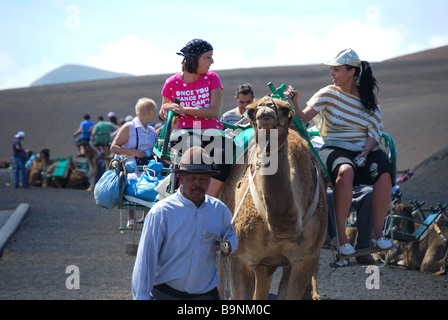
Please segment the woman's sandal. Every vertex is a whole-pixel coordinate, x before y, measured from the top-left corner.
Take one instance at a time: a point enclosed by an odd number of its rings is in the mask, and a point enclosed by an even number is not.
[[[351,255],[355,253],[356,251],[352,246],[350,243],[346,243],[338,248],[339,251],[341,255]]]
[[[385,238],[380,238],[376,240],[374,239],[371,240],[374,245],[381,249],[387,249],[392,247],[392,243],[389,239]]]

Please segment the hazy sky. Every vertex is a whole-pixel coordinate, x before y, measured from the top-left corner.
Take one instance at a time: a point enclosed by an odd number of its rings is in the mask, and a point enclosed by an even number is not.
[[[340,51],[348,47],[353,48],[363,60],[378,61],[413,52],[448,45],[448,0],[357,0],[307,0],[257,1],[133,0],[126,1],[72,0],[0,0],[0,89],[24,87],[46,73],[65,64],[78,64],[137,75],[159,74],[180,71],[181,57],[175,54],[190,40],[197,37],[209,41],[214,47],[215,70],[264,66],[315,64],[331,59]]]

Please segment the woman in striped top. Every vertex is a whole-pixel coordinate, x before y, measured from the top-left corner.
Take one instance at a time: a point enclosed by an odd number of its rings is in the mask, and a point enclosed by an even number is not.
[[[296,114],[302,121],[307,122],[314,119],[325,144],[318,153],[330,173],[334,182],[334,200],[340,252],[345,255],[353,254],[355,250],[348,242],[345,230],[345,222],[351,206],[353,186],[361,184],[373,185],[372,200],[374,218],[373,223],[372,242],[380,248],[385,249],[391,247],[392,243],[387,239],[383,237],[382,226],[389,207],[392,184],[391,176],[392,168],[386,154],[380,149],[379,144],[383,129],[383,125],[380,108],[374,90],[378,88],[369,63],[361,60],[351,48],[339,53],[335,59],[324,64],[331,66],[330,75],[334,84],[321,89],[307,102],[307,107],[302,111],[298,104],[298,95],[296,90],[290,87],[284,93],[290,96],[295,93],[292,100]]]

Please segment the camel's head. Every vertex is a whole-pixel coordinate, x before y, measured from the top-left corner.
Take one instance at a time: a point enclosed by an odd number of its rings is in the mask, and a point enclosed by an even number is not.
[[[50,157],[50,150],[46,148],[45,148],[40,151],[39,158],[43,159],[41,160],[45,160],[49,161]]]
[[[392,232],[397,231],[411,234],[415,232],[415,225],[409,220],[414,218],[412,214],[413,210],[413,206],[411,204],[401,203],[394,203],[391,208],[392,214],[397,217],[393,220],[393,225],[388,225]],[[388,261],[392,263],[398,263],[404,259],[407,253],[407,249],[408,245],[406,242],[395,240],[394,243],[396,246],[396,251],[394,252],[390,251],[386,253]],[[402,219],[398,217],[404,217]]]
[[[254,128],[263,129],[288,129],[289,124],[293,117],[293,112],[290,108],[290,104],[287,102],[267,96],[257,100],[247,107],[247,111],[248,117],[250,121]]]

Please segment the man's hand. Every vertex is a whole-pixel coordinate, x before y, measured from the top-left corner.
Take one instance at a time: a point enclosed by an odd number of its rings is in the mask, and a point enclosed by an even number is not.
[[[225,242],[221,244],[222,243],[217,243],[216,248],[217,252],[221,251],[220,252],[223,257],[229,256],[232,251],[231,245],[229,241],[227,239]]]

